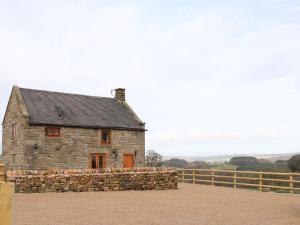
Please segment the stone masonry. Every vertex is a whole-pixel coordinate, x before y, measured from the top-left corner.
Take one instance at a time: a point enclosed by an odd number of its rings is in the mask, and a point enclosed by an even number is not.
[[[139,167],[144,166],[145,142],[145,131],[139,130],[111,129],[111,144],[101,144],[101,128],[94,128],[60,127],[60,137],[51,137],[45,136],[45,128],[49,126],[39,125],[30,125],[28,113],[19,89],[14,87],[11,94],[3,122],[3,136],[2,141],[3,161],[7,169],[39,169],[58,168],[62,169],[71,168],[89,168],[89,155],[92,153],[99,153],[106,154],[106,167],[123,167],[123,154],[134,154],[135,158],[135,166]],[[12,138],[12,124],[16,124],[17,135],[15,139]]]
[[[28,168],[27,161],[25,161],[25,131],[28,127],[28,114],[22,101],[20,101],[21,95],[18,89],[14,88],[11,94],[7,107],[5,116],[3,121],[2,128],[2,150],[3,160],[4,164],[10,168],[16,167],[17,168]],[[11,135],[12,131],[11,128],[12,124],[17,124],[16,133],[16,138],[12,140]]]
[[[76,170],[75,172],[70,170],[61,171],[57,173],[41,172],[30,175],[30,171],[24,171],[20,172],[12,171],[8,171],[8,181],[15,183],[15,192],[20,193],[30,193],[53,192],[75,192],[98,191],[112,191],[135,190],[158,190],[177,189],[177,173],[175,170],[163,169],[164,170],[147,169],[143,168],[143,169],[128,170],[124,169],[110,170],[99,171],[93,170]]]
[[[24,162],[28,165],[28,169],[68,168],[88,168],[89,164],[89,153],[105,153],[107,158],[107,167],[122,167],[122,157],[124,153],[136,154],[136,166],[144,166],[144,132],[140,131],[112,130],[112,144],[101,144],[100,137],[101,131],[93,129],[73,128],[61,128],[61,137],[45,137],[45,127],[41,126],[31,126],[26,129],[25,151]],[[113,153],[114,148],[117,153],[117,158]]]

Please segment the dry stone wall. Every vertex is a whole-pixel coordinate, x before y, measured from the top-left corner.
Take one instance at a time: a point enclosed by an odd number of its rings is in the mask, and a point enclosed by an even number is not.
[[[59,170],[37,171],[8,171],[7,174],[9,182],[13,182],[15,185],[15,193],[32,193],[55,192],[76,192],[99,191],[113,191],[136,190],[158,190],[177,189],[177,173],[175,170],[165,169],[157,169],[142,168],[138,169],[117,169],[95,170]]]

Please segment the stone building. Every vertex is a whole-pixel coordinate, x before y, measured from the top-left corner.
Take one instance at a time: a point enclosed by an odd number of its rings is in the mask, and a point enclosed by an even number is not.
[[[145,145],[145,123],[143,123],[125,101],[125,89],[115,89],[115,98],[80,95],[21,88],[14,86],[11,93],[2,125],[3,131],[2,145],[3,157],[3,161],[8,169],[37,169],[60,168],[95,168],[118,167],[132,167],[144,165]]]

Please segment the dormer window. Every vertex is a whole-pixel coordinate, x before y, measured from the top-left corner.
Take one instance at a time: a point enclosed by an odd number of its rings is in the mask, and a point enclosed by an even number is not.
[[[60,137],[60,128],[58,127],[46,127],[45,130],[45,136],[50,137]]]
[[[111,130],[109,129],[101,129],[101,143],[104,144],[110,144],[111,142]]]

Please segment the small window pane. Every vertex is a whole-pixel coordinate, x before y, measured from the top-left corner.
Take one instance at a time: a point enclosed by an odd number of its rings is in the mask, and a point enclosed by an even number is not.
[[[104,161],[103,158],[105,157],[100,155],[99,158],[98,162],[99,168],[103,168],[104,166]]]
[[[101,142],[104,143],[110,143],[111,139],[110,141],[110,132],[112,131],[108,130],[102,130],[101,133]]]
[[[46,136],[55,137],[59,137],[60,135],[60,128],[54,127],[48,127],[46,128],[45,129],[45,134]]]
[[[97,165],[96,167],[96,156],[92,156],[92,168],[95,169],[96,169]]]

